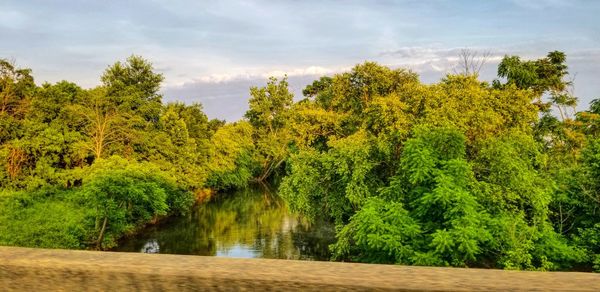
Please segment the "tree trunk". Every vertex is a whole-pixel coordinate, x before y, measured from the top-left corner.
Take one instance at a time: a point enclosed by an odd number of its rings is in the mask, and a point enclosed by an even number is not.
[[[102,228],[99,235],[97,242],[97,248],[100,249],[102,248],[102,243],[104,236],[106,228],[108,217],[106,216],[105,215],[104,220],[102,226]]]

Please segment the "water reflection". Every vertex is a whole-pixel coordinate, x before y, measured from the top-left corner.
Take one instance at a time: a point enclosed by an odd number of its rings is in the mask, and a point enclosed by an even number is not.
[[[278,196],[270,194],[267,189],[255,187],[226,194],[219,194],[213,201],[197,206],[191,214],[185,217],[173,218],[159,225],[150,227],[133,238],[126,239],[116,250],[142,252],[203,255],[231,257],[324,260],[329,259],[328,245],[334,241],[334,228],[330,223],[319,221],[311,224],[299,216],[290,213],[284,203]]]

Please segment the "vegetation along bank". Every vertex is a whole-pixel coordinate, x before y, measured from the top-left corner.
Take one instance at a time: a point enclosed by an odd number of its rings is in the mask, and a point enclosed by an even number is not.
[[[540,59],[526,60],[508,55],[498,65],[498,79],[488,82],[479,80],[477,73],[466,65],[462,73],[448,75],[435,84],[423,84],[411,70],[395,69],[368,62],[355,66],[351,71],[321,78],[304,88],[304,98],[294,98],[285,79],[270,78],[265,86],[250,88],[249,108],[244,119],[231,123],[208,119],[199,104],[163,103],[159,90],[163,79],[142,57],[134,56],[106,68],[99,87],[84,89],[70,82],[36,85],[29,69],[21,69],[6,61],[0,61],[0,245],[81,249],[107,249],[116,246],[118,239],[160,218],[189,212],[194,200],[206,197],[208,190],[219,191],[244,187],[253,182],[279,181],[279,194],[293,210],[311,220],[324,216],[336,224],[336,243],[331,246],[333,260],[414,265],[476,267],[534,270],[600,270],[600,100],[594,100],[585,111],[577,111],[564,53],[555,51]]]

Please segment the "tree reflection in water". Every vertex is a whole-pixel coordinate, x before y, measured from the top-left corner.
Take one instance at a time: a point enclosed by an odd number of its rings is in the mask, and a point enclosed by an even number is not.
[[[328,245],[334,242],[335,231],[332,224],[321,220],[312,223],[290,212],[283,201],[276,195],[270,193],[268,188],[257,186],[229,193],[219,194],[210,202],[196,206],[190,216],[171,218],[160,224],[147,228],[134,237],[125,239],[115,250],[120,251],[150,252],[174,254],[188,254],[213,256],[321,260],[329,260]]]

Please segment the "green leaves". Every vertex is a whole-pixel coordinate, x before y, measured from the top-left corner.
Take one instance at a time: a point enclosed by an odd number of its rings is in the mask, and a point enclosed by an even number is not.
[[[431,179],[436,165],[436,159],[432,155],[431,150],[426,148],[421,148],[419,144],[407,142],[405,147],[405,151],[402,158],[402,164],[408,174],[409,183],[416,185]]]
[[[335,258],[369,262],[415,264],[425,263],[440,265],[456,265],[463,266],[476,261],[481,253],[481,245],[490,240],[490,235],[485,229],[485,213],[475,198],[470,192],[470,183],[473,178],[470,167],[464,159],[465,151],[465,140],[463,135],[453,129],[423,127],[415,131],[414,137],[406,141],[402,155],[400,176],[392,178],[390,187],[381,188],[379,192],[373,191],[369,192],[363,203],[357,206],[357,211],[337,233],[338,241],[332,248]],[[345,179],[344,175],[347,170],[346,160],[336,160],[335,168],[327,172],[319,172],[317,167],[313,168],[313,187],[301,193],[329,196],[341,191],[350,203],[355,203],[355,194],[360,188],[355,185],[353,179]],[[366,148],[359,145],[365,142],[353,144],[360,135],[354,135],[330,144],[333,148],[318,160],[343,153],[356,162],[363,157],[368,160],[370,156],[364,156]],[[287,189],[292,186],[291,179],[297,180],[294,185],[306,187],[308,181],[300,179],[308,175],[293,169],[282,185],[281,194],[293,205],[300,200],[291,194],[301,189]],[[337,189],[327,182],[332,180],[336,182],[345,182],[352,188]],[[302,202],[306,203],[319,198],[304,196]],[[331,186],[327,191],[320,189],[323,184]],[[334,217],[338,225],[344,218]],[[335,210],[329,209],[329,214],[336,214]],[[320,164],[321,169],[328,169],[326,165]],[[381,198],[388,198],[392,201],[385,201]],[[292,161],[292,166],[299,162]],[[360,177],[368,177],[362,173]],[[408,194],[402,194],[406,189]],[[302,163],[303,167],[309,163]]]
[[[320,78],[304,89],[305,100],[295,103],[287,79],[270,78],[265,86],[251,88],[246,120],[233,123],[215,120],[209,122],[200,105],[163,104],[158,90],[163,79],[146,59],[136,56],[110,66],[101,77],[103,85],[87,91],[68,81],[36,87],[29,69],[18,69],[8,62],[0,59],[0,161],[0,244],[71,248],[110,247],[120,237],[163,215],[187,212],[195,194],[207,187],[217,190],[245,187],[252,179],[262,181],[284,175],[279,191],[291,208],[312,220],[322,216],[337,223],[337,243],[331,247],[334,259],[370,262],[424,265],[496,267],[511,269],[567,269],[575,265],[600,267],[599,235],[600,178],[599,101],[592,102],[590,110],[571,115],[577,100],[568,89],[566,58],[563,52],[550,52],[546,57],[529,61],[515,56],[503,58],[498,68],[499,79],[491,85],[470,74],[448,75],[436,84],[422,84],[415,73],[366,62],[345,73]],[[548,107],[555,105],[561,118],[554,117]],[[552,104],[541,101],[542,94],[549,96]]]
[[[454,238],[452,234],[446,230],[437,230],[432,236],[432,240],[430,246],[435,249],[433,252],[440,255],[446,254],[452,252],[455,246]]]
[[[208,160],[207,167],[210,172],[206,185],[215,189],[242,188],[246,186],[253,176],[256,165],[253,155],[254,148],[252,136],[253,132],[251,125],[247,122],[239,122],[234,124],[228,124],[221,127],[214,133],[208,148]]]
[[[123,63],[117,62],[108,68],[107,68],[101,78],[101,80],[106,87],[110,89],[111,94],[113,93],[117,94],[125,92],[128,87],[133,87],[142,93],[144,99],[155,99],[161,83],[164,79],[163,74],[154,73],[152,64],[140,56],[132,55]]]
[[[288,88],[287,77],[280,81],[273,77],[270,77],[266,86],[261,88],[253,87],[250,90],[249,110],[246,112],[245,116],[255,128],[267,128],[272,130],[283,127],[285,114],[292,104],[293,100],[293,95]]]
[[[411,246],[413,240],[417,239],[421,232],[419,224],[412,219],[400,203],[388,203],[378,198],[369,198],[361,210],[350,219],[350,223],[344,226],[337,234],[338,242],[331,247],[334,259],[342,259],[348,257],[353,260],[357,261],[383,263],[410,263],[410,259],[414,254],[413,246]]]
[[[288,88],[287,77],[280,81],[271,76],[266,86],[261,88],[253,87],[250,89],[249,110],[245,113],[245,117],[254,128],[253,138],[256,146],[255,153],[255,157],[261,167],[260,171],[256,175],[257,180],[263,182],[279,169],[287,157],[289,152],[288,147],[292,140],[291,133],[288,126],[289,120],[290,109],[293,102],[293,95]]]
[[[350,72],[319,80],[304,90],[308,98],[291,110],[297,110],[300,118],[292,118],[294,133],[301,133],[299,152],[288,160],[288,175],[283,180],[280,192],[293,209],[311,217],[324,213],[339,225],[338,242],[334,247],[336,258],[375,262],[395,262],[417,264],[462,266],[487,265],[526,269],[557,267],[553,253],[543,245],[569,250],[558,241],[543,241],[542,238],[560,237],[547,227],[554,184],[542,170],[548,166],[548,160],[537,141],[532,138],[532,127],[538,119],[538,107],[532,103],[537,93],[524,89],[533,86],[560,89],[555,77],[566,74],[561,55],[553,52],[546,62],[524,63],[518,58],[507,58],[499,69],[500,75],[509,78],[509,84],[493,87],[473,76],[449,75],[439,83],[429,86],[421,85],[406,71],[383,68],[373,63],[358,65]],[[383,214],[391,204],[401,204],[404,215],[419,226],[419,233],[406,242],[393,240],[403,228],[386,223]],[[307,113],[315,114],[320,106],[319,117],[338,116],[339,124],[327,119],[307,119]],[[387,199],[374,207],[373,199]],[[307,130],[312,128],[316,134],[312,137]],[[567,97],[561,96],[561,102],[567,103]],[[507,226],[522,226],[518,230]]]
[[[547,54],[547,57],[536,60],[528,61],[521,61],[518,56],[505,56],[498,67],[498,76],[507,78],[507,84],[513,84],[522,89],[526,89],[530,88],[540,95],[547,90],[563,90],[568,83],[562,80],[564,76],[568,74],[566,64],[566,55],[562,52],[554,51]]]
[[[97,162],[88,176],[84,179],[82,191],[84,198],[95,211],[95,222],[105,221],[103,227],[95,226],[99,234],[97,238],[99,247],[110,247],[124,233],[129,232],[151,220],[169,213],[184,212],[190,207],[193,201],[190,193],[184,194],[177,186],[173,178],[162,172],[156,167],[150,164],[141,164],[131,163],[119,157],[111,157],[110,159]],[[186,203],[181,201],[183,194],[188,198]]]
[[[473,194],[470,188],[473,177],[472,171],[465,159],[465,137],[454,129],[442,128],[419,128],[415,133],[415,137],[407,141],[403,154],[402,167],[409,175],[408,180],[409,185],[405,187],[412,190],[408,204],[412,209],[412,215],[432,232],[425,240],[430,241],[428,245],[432,250],[422,249],[422,252],[437,257],[440,263],[462,266],[472,262],[476,262],[481,250],[480,246],[489,239],[484,220],[487,215]],[[414,180],[415,168],[423,166],[413,162],[414,153],[420,153],[421,160],[429,160],[429,176]],[[423,149],[427,149],[427,156],[423,155]]]
[[[78,202],[76,193],[58,189],[46,188],[33,193],[0,191],[0,245],[23,246],[30,247],[83,249],[85,245],[89,230],[86,225],[87,209]]]
[[[6,226],[6,236],[0,242],[31,246],[82,248],[86,247],[109,248],[120,237],[162,216],[187,212],[194,200],[192,192],[204,188],[208,171],[207,150],[211,133],[208,128],[208,122],[199,105],[188,106],[181,104],[162,106],[161,97],[158,93],[163,76],[154,72],[151,63],[138,56],[132,56],[124,63],[119,62],[108,68],[102,78],[103,86],[86,90],[66,81],[36,87],[30,74],[30,70],[18,69],[6,61],[0,61],[0,156],[2,166],[0,172],[0,186],[4,189],[19,189],[27,191],[26,195],[44,193],[23,201],[27,204],[10,204],[10,211],[0,210],[0,214],[9,214],[0,219],[0,225]],[[29,223],[41,229],[31,228],[17,239],[7,240]],[[7,190],[10,198],[22,196]],[[36,233],[41,232],[47,228],[48,238]],[[59,218],[62,213],[67,220],[61,225]],[[48,224],[39,222],[44,217],[48,218]],[[56,242],[52,243],[49,238],[55,236]],[[19,216],[20,211],[29,217]]]
[[[358,209],[364,204],[365,200],[373,194],[379,181],[374,172],[376,165],[371,160],[373,150],[371,146],[371,137],[366,133],[361,131],[342,139],[333,140],[328,143],[330,150],[322,153],[312,150],[302,150],[297,154],[292,156],[289,162],[290,167],[288,176],[284,178],[280,187],[280,193],[289,203],[291,208],[312,218],[323,212],[334,219],[337,223],[341,223],[348,219],[353,211]]]

